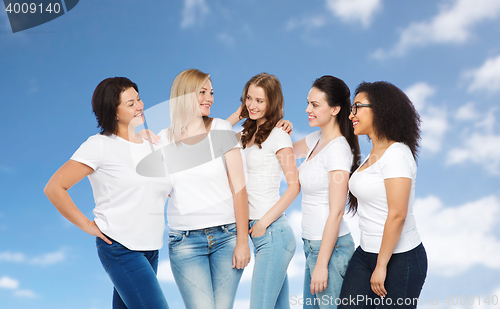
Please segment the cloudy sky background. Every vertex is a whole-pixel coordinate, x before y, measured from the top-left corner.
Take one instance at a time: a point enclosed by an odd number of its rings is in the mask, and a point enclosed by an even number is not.
[[[275,75],[281,80],[285,97],[285,117],[294,123],[293,139],[297,140],[311,132],[305,111],[307,93],[315,78],[328,74],[342,78],[352,90],[362,81],[387,80],[404,90],[412,99],[422,118],[422,148],[420,153],[415,208],[417,224],[428,253],[429,271],[421,297],[421,308],[490,308],[500,295],[500,138],[498,98],[500,89],[500,0],[443,0],[431,2],[372,0],[264,1],[225,1],[187,0],[183,1],[83,0],[68,14],[35,28],[12,35],[6,12],[0,12],[0,62],[2,107],[0,165],[0,308],[59,308],[94,309],[111,307],[112,286],[97,257],[94,240],[64,219],[47,200],[42,191],[51,174],[65,162],[87,137],[98,132],[89,104],[93,90],[102,79],[113,76],[127,76],[137,83],[147,109],[168,99],[170,86],[175,76],[184,69],[197,68],[211,74],[216,95],[211,116],[225,118],[237,108],[243,86],[250,77],[264,71]],[[300,195],[286,213],[296,232],[298,248],[290,267],[291,295],[301,298],[304,260],[300,235]],[[171,308],[183,308],[182,301],[169,269],[168,251],[166,247],[161,252],[159,279]],[[84,180],[69,191],[72,197],[87,217],[92,218],[93,198],[88,180]],[[251,264],[240,283],[235,308],[248,308],[251,273]],[[148,124],[156,130],[168,125],[168,115],[152,111],[145,113]],[[356,241],[360,239],[355,218],[350,218],[349,223]],[[371,149],[367,139],[360,137],[362,152],[365,157]]]

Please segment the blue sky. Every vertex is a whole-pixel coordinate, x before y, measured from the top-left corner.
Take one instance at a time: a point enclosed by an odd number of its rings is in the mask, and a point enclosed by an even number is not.
[[[226,118],[238,105],[243,86],[250,77],[264,71],[275,75],[281,80],[285,98],[285,118],[295,123],[292,138],[298,139],[311,132],[305,111],[307,93],[315,78],[328,74],[342,78],[353,91],[361,81],[388,80],[404,90],[414,102],[422,118],[422,148],[420,153],[415,208],[417,224],[429,256],[429,273],[421,296],[423,308],[463,308],[492,307],[493,295],[500,296],[500,136],[498,98],[500,91],[500,3],[496,0],[393,1],[381,0],[255,1],[184,0],[180,1],[86,0],[63,16],[40,26],[13,35],[5,11],[0,12],[0,64],[2,104],[0,171],[0,308],[57,308],[94,309],[111,307],[112,286],[98,259],[93,238],[66,221],[47,200],[41,190],[54,171],[64,163],[87,137],[98,132],[90,104],[92,91],[103,78],[125,75],[137,83],[146,108],[167,100],[172,79],[183,69],[196,68],[211,74],[215,93],[212,116]],[[301,297],[304,258],[300,238],[300,195],[287,212],[296,232],[298,249],[289,269],[292,296]],[[171,308],[182,308],[182,301],[169,270],[167,247],[161,250],[159,279]],[[75,202],[88,217],[92,219],[93,199],[89,180],[84,180],[69,191]],[[240,285],[235,308],[248,308],[251,275],[247,269]],[[370,146],[366,138],[360,137],[362,154],[368,154]],[[348,221],[356,240],[360,238],[354,217]]]

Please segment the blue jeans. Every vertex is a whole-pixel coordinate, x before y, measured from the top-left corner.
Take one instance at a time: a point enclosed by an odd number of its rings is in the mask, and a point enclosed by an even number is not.
[[[168,305],[156,276],[158,264],[158,250],[150,251],[136,251],[130,250],[108,237],[112,242],[111,246],[101,239],[97,237],[96,242],[97,249],[100,260],[104,268],[114,285],[113,304],[113,309],[157,308],[168,309]]]
[[[304,300],[304,304],[303,308],[338,308],[335,300],[339,297],[342,285],[347,268],[354,251],[354,244],[351,233],[338,237],[338,238],[328,264],[328,275],[327,288],[321,292],[313,295],[310,290],[311,278],[318,256],[321,244],[321,240],[309,240],[303,239],[304,243],[304,251],[306,259],[304,282],[304,290],[303,294]]]
[[[284,215],[282,215],[270,225],[268,226],[264,235],[259,237],[251,237],[255,250],[255,263],[253,272],[251,290],[250,309],[290,308],[289,297],[289,289],[287,275],[287,269],[296,249],[296,243],[292,228]],[[252,220],[249,225],[250,229],[259,220]]]
[[[338,308],[416,308],[418,303],[418,298],[424,283],[427,271],[427,258],[424,246],[421,244],[409,251],[392,255],[387,266],[387,272],[384,286],[387,292],[386,297],[382,299],[372,291],[370,281],[373,272],[377,262],[378,254],[366,252],[359,247],[355,251],[348,268],[340,296],[342,303]]]
[[[168,234],[168,243],[171,269],[185,305],[187,309],[201,308],[208,309],[229,309],[233,307],[236,292],[243,270],[232,267],[233,254],[236,244],[236,223],[203,229],[187,231],[170,230]]]

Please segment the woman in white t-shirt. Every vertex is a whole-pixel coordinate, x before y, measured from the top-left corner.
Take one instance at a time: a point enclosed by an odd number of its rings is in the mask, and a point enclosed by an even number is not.
[[[371,83],[363,82],[357,87],[350,117],[356,135],[368,135],[372,142],[373,146],[367,159],[353,174],[349,183],[350,190],[357,198],[359,205],[357,209],[361,234],[360,245],[356,250],[349,265],[340,298],[343,308],[416,308],[427,270],[427,258],[417,230],[413,210],[417,167],[415,162],[420,138],[420,118],[413,105],[406,95],[394,85],[386,82],[377,82]],[[363,301],[350,302],[350,298]]]
[[[167,216],[169,228],[168,239],[170,263],[174,277],[187,309],[196,308],[232,308],[238,284],[244,268],[250,262],[250,251],[248,241],[248,199],[244,182],[243,165],[239,145],[231,126],[226,120],[208,117],[213,100],[213,91],[210,75],[195,69],[190,69],[182,72],[176,77],[172,85],[170,97],[170,106],[171,126],[160,133],[160,143],[166,143],[163,150],[173,187],[167,210]]]
[[[306,260],[304,283],[304,308],[337,308],[337,301],[348,264],[354,250],[354,243],[348,226],[343,219],[348,193],[348,182],[350,175],[358,166],[359,148],[358,142],[348,119],[350,104],[350,90],[343,81],[333,76],[324,76],[315,80],[307,98],[308,105],[306,110],[311,128],[319,126],[320,130],[310,134],[305,138],[293,144],[296,157],[307,157],[299,168],[299,177],[302,190],[302,235]],[[349,194],[349,209],[354,209],[357,205],[356,199]]]
[[[284,100],[280,82],[275,76],[265,73],[261,73],[251,78],[245,85],[241,99],[241,114],[239,118],[245,119],[241,136],[241,143],[243,147],[247,173],[247,181],[246,186],[248,194],[249,214],[249,231],[255,250],[255,262],[252,279],[250,303],[250,309],[290,308],[287,269],[295,251],[296,245],[293,231],[284,213],[300,192],[297,169],[290,136],[276,125],[283,117]],[[288,186],[281,198],[279,193],[282,170]]]
[[[63,216],[85,232],[96,237],[97,251],[102,264],[114,284],[113,308],[169,308],[156,276],[158,264],[158,251],[163,245],[165,203],[171,188],[171,183],[168,177],[144,177],[136,173],[136,164],[145,156],[151,152],[151,144],[135,135],[135,127],[143,123],[143,103],[139,97],[137,85],[125,77],[116,77],[103,80],[95,89],[92,100],[92,108],[102,132],[89,137],[66,163],[51,177],[44,190],[45,194]],[[87,176],[89,178],[93,191],[95,203],[94,213],[95,218],[92,222],[78,209],[69,196],[67,190]]]

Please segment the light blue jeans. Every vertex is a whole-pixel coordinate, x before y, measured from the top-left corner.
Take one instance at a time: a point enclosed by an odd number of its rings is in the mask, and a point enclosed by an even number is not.
[[[229,309],[233,307],[236,292],[243,270],[232,267],[233,252],[236,245],[236,223],[219,226],[204,229],[187,231],[170,230],[168,234],[168,243],[171,269],[185,305],[186,309],[202,308],[207,309]]]
[[[149,308],[168,309],[168,305],[156,276],[158,264],[158,250],[148,251],[136,251],[130,250],[119,243],[108,237],[112,242],[111,246],[101,239],[96,237],[96,245],[99,257],[103,267],[109,276],[114,286],[113,302],[112,309],[136,309],[141,308],[145,309]]]
[[[348,264],[354,252],[354,244],[351,233],[338,237],[338,238],[328,264],[328,277],[327,288],[321,292],[314,295],[310,292],[311,276],[317,261],[321,243],[321,240],[309,240],[303,239],[304,243],[304,251],[306,259],[304,282],[304,293],[303,291],[304,303],[303,308],[309,308],[322,309],[329,308],[336,309],[337,307],[335,300],[339,297]]]
[[[278,219],[268,226],[265,234],[260,237],[251,237],[255,250],[255,262],[252,279],[251,291],[250,308],[255,309],[290,308],[289,297],[289,289],[287,275],[287,269],[296,249],[296,243],[292,228],[284,214],[278,218]],[[250,229],[259,220],[252,220],[249,225]]]

